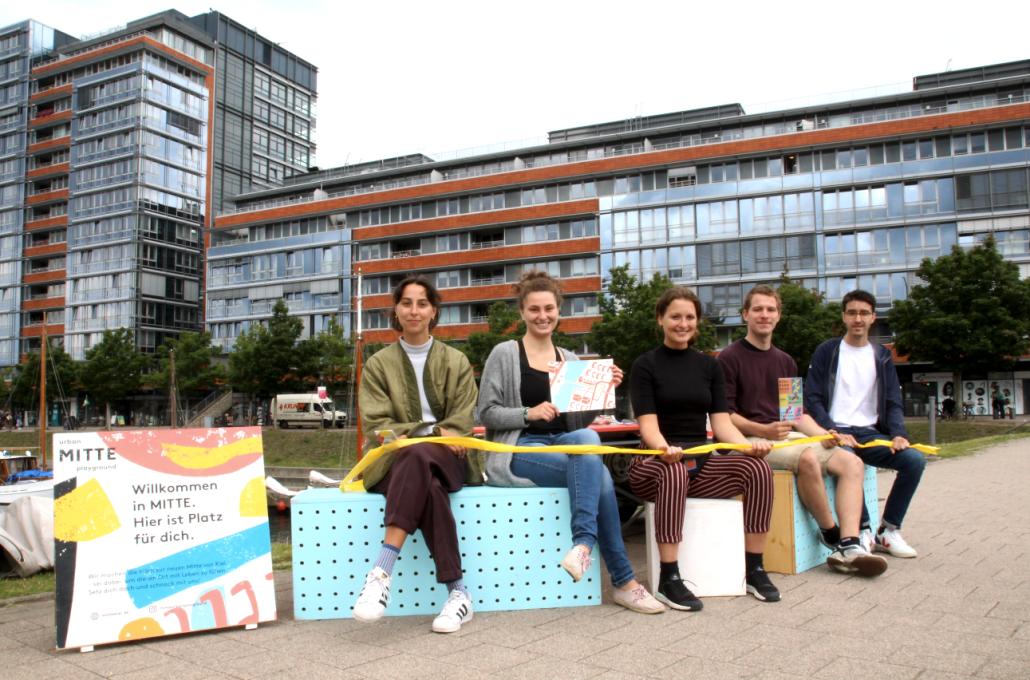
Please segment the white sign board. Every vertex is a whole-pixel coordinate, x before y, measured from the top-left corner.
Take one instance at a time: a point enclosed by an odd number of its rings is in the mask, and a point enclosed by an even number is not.
[[[57,648],[80,647],[275,620],[276,614],[260,427],[77,432],[54,435],[54,497]]]

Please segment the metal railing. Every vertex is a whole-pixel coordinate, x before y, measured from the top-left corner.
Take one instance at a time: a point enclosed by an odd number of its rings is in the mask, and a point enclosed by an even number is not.
[[[951,105],[913,109],[891,109],[851,115],[847,119],[824,117],[816,120],[812,129],[824,129],[927,116],[959,111],[1013,105],[1030,100],[1030,96],[1012,96],[1000,101],[996,98],[981,97],[974,100]],[[603,155],[597,154],[595,158],[609,158],[671,149],[703,146],[750,138],[771,137],[802,132],[796,125],[785,124],[769,132],[742,127],[704,136],[698,134],[676,141],[652,145],[649,149],[638,145],[605,149]],[[433,179],[428,176],[392,181],[388,180],[365,187],[354,187],[317,198],[312,194],[284,199],[276,199],[229,209],[218,213],[219,217],[229,215],[254,212],[271,208],[381,191],[399,186],[429,184]],[[584,162],[580,157],[555,158],[555,153],[548,159],[525,158],[525,167],[541,167]],[[499,174],[512,171],[507,168],[481,173],[485,175]],[[438,160],[426,160],[422,164],[438,163]],[[661,128],[654,128],[649,132],[660,133]],[[418,167],[419,163],[414,163],[409,167]],[[446,171],[453,174],[459,171]]]

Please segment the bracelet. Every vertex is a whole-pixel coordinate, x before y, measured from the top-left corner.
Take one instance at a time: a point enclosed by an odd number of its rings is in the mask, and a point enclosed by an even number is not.
[[[524,423],[527,425],[529,424],[529,408],[527,407],[522,407],[522,415]]]

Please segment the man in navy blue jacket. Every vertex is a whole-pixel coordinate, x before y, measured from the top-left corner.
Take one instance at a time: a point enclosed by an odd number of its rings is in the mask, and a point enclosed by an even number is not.
[[[897,471],[897,477],[888,496],[880,526],[874,538],[864,506],[861,541],[869,547],[897,557],[914,557],[918,554],[902,537],[900,529],[925,467],[925,458],[921,453],[911,448],[904,423],[901,386],[889,350],[869,340],[869,332],[876,319],[874,297],[866,291],[856,290],[845,295],[842,302],[846,336],[822,343],[813,354],[804,385],[805,410],[824,428],[837,430],[841,444],[854,446],[875,439],[889,439],[892,445],[855,449],[855,453],[868,464]]]

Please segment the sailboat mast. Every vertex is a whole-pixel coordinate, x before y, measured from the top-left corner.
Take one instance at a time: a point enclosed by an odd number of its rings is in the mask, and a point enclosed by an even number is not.
[[[41,467],[46,469],[47,463],[46,431],[47,421],[46,398],[46,374],[47,348],[48,342],[46,328],[46,319],[42,327],[40,359],[40,391],[39,414],[39,446],[41,458]]]

